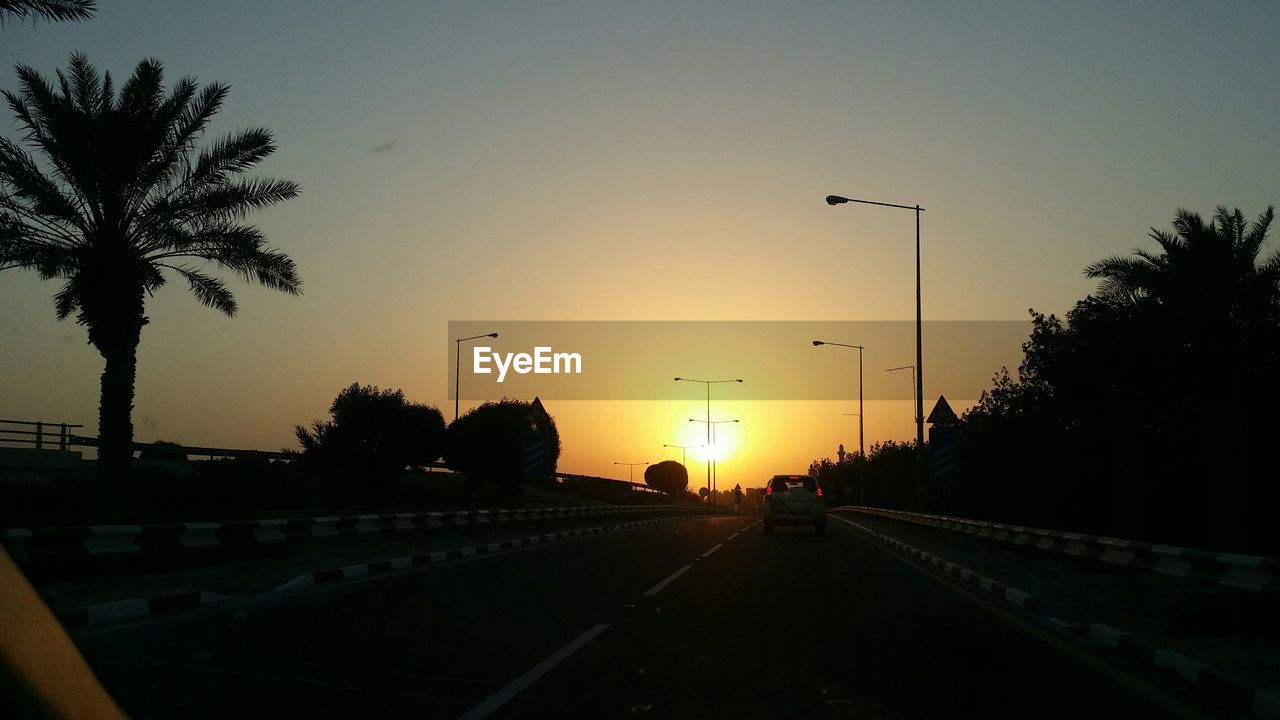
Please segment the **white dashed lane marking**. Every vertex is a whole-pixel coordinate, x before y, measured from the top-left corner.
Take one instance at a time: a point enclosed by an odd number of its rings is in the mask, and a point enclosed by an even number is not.
[[[681,568],[645,592],[644,596],[649,597],[656,594],[684,573],[691,569],[692,565],[686,565]]]
[[[461,716],[460,720],[478,720],[485,718],[566,659],[609,627],[609,624],[598,624],[544,660],[536,666]]]

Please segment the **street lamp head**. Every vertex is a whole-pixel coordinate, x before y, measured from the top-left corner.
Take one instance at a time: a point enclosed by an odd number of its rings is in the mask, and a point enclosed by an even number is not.
[[[831,205],[841,204],[849,202],[849,199],[839,196],[834,195],[830,195],[826,197],[826,204]]]
[[[811,344],[815,347],[820,346],[827,344],[823,341],[818,340],[814,340]]]
[[[745,381],[742,379],[736,379],[736,382],[738,383],[742,383]]]
[[[488,334],[488,337],[492,338],[496,338],[499,337],[499,333],[495,332],[493,333]]]
[[[680,377],[676,377],[675,376],[674,381],[680,381],[683,379]]]

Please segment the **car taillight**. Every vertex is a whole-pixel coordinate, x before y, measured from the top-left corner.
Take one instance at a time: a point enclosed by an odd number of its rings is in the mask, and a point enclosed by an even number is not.
[[[773,492],[773,488],[771,486],[766,489],[766,497],[767,497],[771,496]]]
[[[817,489],[817,497],[822,497],[823,495],[822,489],[819,486]]]

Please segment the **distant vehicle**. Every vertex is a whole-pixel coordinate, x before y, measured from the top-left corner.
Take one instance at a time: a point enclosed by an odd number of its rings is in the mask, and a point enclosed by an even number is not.
[[[763,509],[763,526],[765,535],[772,535],[776,525],[812,525],[816,535],[825,536],[825,510],[822,490],[815,477],[808,475],[775,475],[766,487]]]

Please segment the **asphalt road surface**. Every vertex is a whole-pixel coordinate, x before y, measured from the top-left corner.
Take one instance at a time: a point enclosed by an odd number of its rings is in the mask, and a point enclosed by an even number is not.
[[[1194,716],[1158,682],[1129,675],[1078,648],[833,522],[825,538],[787,527],[767,538],[753,518],[716,518],[668,523],[312,589],[300,594],[86,630],[75,637],[95,671],[131,714],[139,718],[263,717],[574,718],[1133,718]]]

